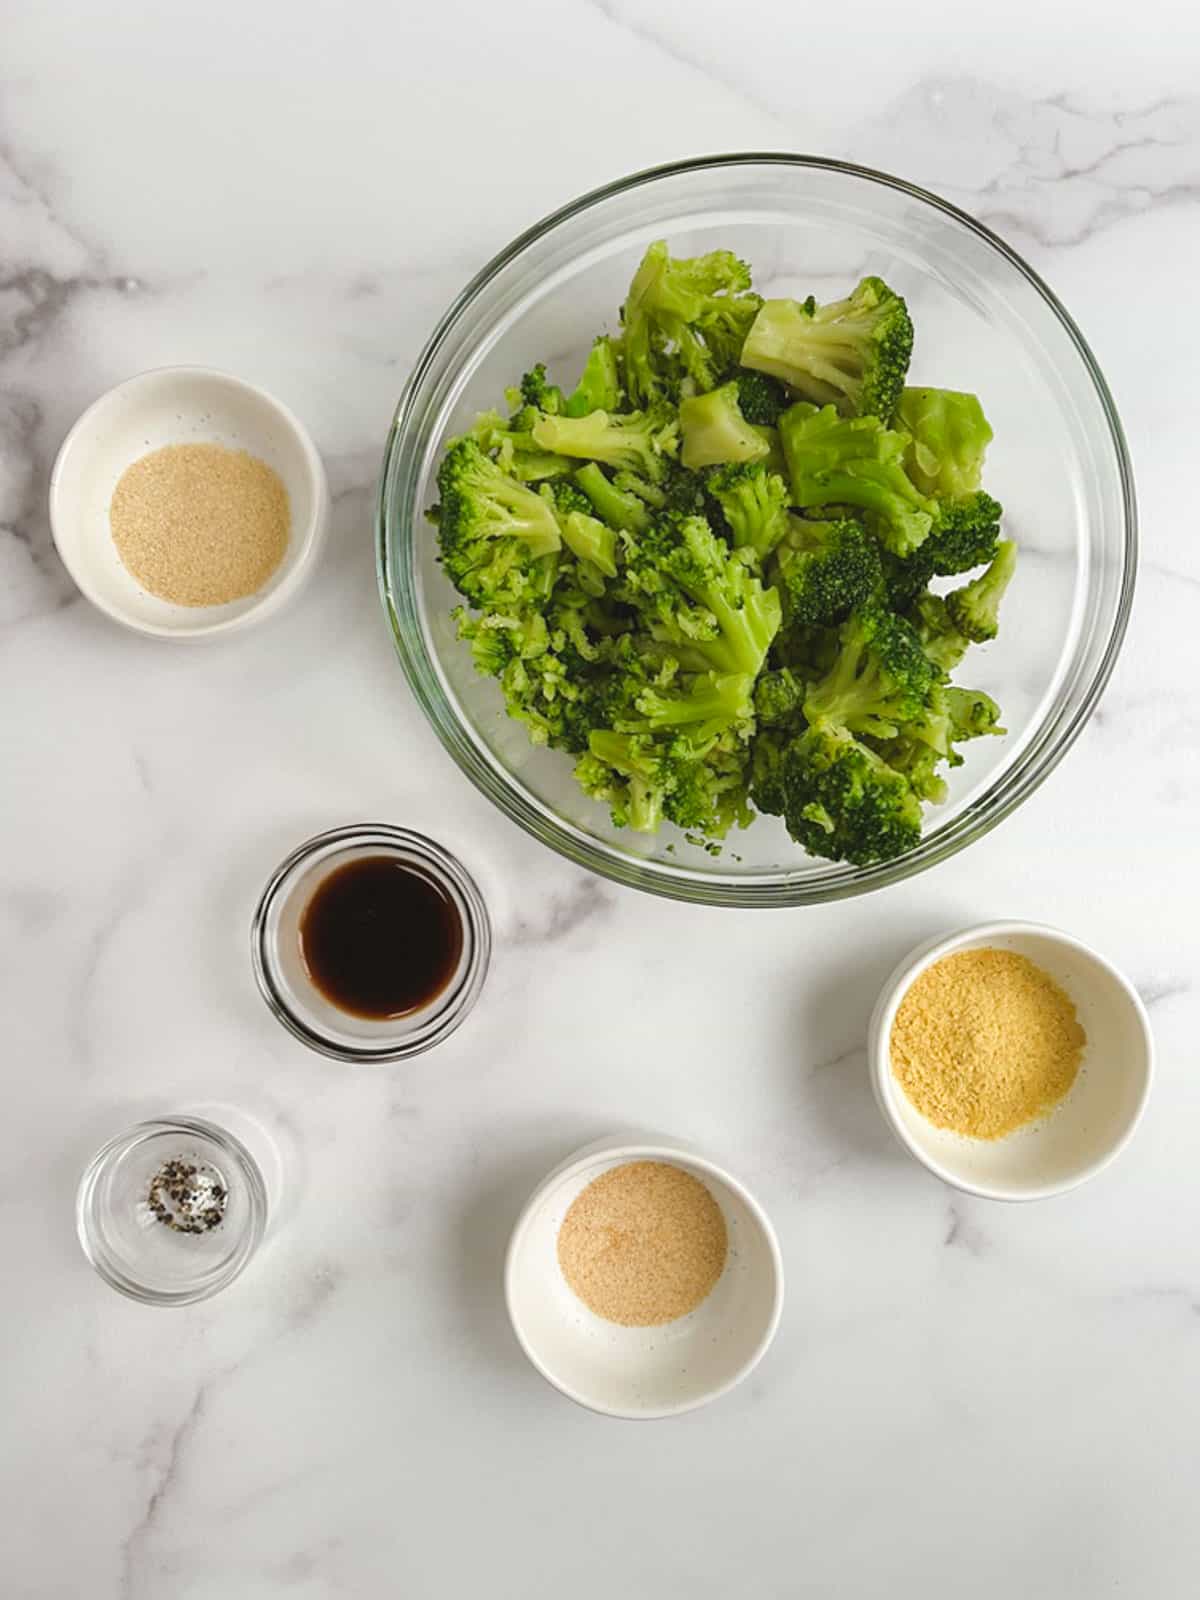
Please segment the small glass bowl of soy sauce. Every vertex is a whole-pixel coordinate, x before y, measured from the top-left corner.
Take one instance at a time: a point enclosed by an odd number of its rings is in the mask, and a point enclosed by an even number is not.
[[[466,1018],[482,987],[490,958],[491,934],[486,907],[474,880],[454,856],[422,834],[382,824],[357,824],[318,835],[298,847],[277,868],[265,888],[252,923],[251,942],[254,971],[262,995],[279,1021],[311,1049],[350,1062],[382,1062],[406,1058],[438,1045]]]

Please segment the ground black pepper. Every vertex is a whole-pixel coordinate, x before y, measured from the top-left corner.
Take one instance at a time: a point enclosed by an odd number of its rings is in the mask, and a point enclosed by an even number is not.
[[[219,1226],[223,1220],[228,1197],[227,1190],[218,1173],[211,1168],[181,1159],[172,1159],[163,1163],[152,1178],[147,1195],[147,1205],[157,1220],[174,1231],[190,1234],[202,1234]]]

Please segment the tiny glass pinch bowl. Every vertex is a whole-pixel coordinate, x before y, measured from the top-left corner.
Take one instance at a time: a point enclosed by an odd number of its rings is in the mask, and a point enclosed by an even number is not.
[[[732,1174],[684,1144],[653,1139],[632,1144],[609,1136],[572,1153],[536,1188],[517,1221],[508,1246],[504,1276],[506,1304],[516,1338],[533,1366],[552,1386],[577,1403],[600,1414],[629,1419],[661,1419],[699,1407],[732,1389],[754,1369],[775,1336],[783,1305],[783,1266],[775,1231],[759,1203]],[[703,1183],[721,1210],[727,1231],[727,1257],[719,1280],[694,1310],[672,1322],[644,1327],[620,1325],[597,1316],[573,1293],[560,1268],[557,1245],[564,1218],[578,1195],[606,1171],[635,1161],[675,1165]]]
[[[249,382],[207,368],[184,366],[153,369],[127,380],[98,398],[77,420],[59,450],[50,480],[49,511],[54,541],[64,565],[85,597],[111,618],[142,635],[183,641],[226,634],[275,613],[295,594],[312,569],[329,519],[329,493],[322,461],[304,425],[285,405]],[[257,591],[224,605],[184,606],[148,593],[123,563],[113,539],[109,511],[114,491],[125,470],[145,455],[168,445],[214,444],[249,453],[274,470],[287,491],[290,515],[289,541],[280,564]]]
[[[76,1201],[77,1234],[87,1259],[109,1286],[142,1303],[166,1306],[188,1304],[209,1297],[230,1284],[240,1274],[262,1240],[267,1221],[268,1199],[262,1172],[247,1147],[230,1132],[196,1116],[171,1116],[141,1123],[107,1142],[94,1156],[81,1178]],[[191,1233],[167,1225],[155,1214],[154,1185],[166,1165],[181,1162],[199,1167],[206,1183],[221,1185],[219,1222]]]
[[[364,1063],[393,1061],[415,1055],[440,1043],[463,1022],[482,989],[491,957],[491,931],[486,905],[471,875],[449,851],[420,833],[384,824],[354,824],[315,836],[297,847],[275,870],[262,893],[251,927],[252,965],[261,994],[280,1023],[313,1050],[339,1060]],[[354,861],[388,857],[431,882],[454,908],[461,926],[461,947],[453,971],[429,1003],[402,1015],[377,1018],[347,1012],[324,997],[307,969],[300,936],[301,920],[316,891],[332,872]]]
[[[1041,1199],[1070,1190],[1100,1172],[1129,1143],[1145,1108],[1153,1075],[1153,1038],[1144,1005],[1131,983],[1097,952],[1067,933],[1040,924],[1005,921],[978,925],[918,947],[901,962],[883,988],[869,1025],[869,1058],[872,1086],[882,1115],[901,1144],[936,1176],[957,1189],[985,1198],[1010,1201]],[[891,1035],[898,1008],[913,982],[937,961],[962,951],[990,947],[1024,956],[1049,975],[1071,1000],[1087,1037],[1077,1075],[1064,1099],[1043,1117],[999,1139],[973,1139],[933,1125],[911,1104],[891,1067]]]

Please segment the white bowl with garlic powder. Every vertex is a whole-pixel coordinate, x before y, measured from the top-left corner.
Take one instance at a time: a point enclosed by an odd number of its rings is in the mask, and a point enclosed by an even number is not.
[[[513,1230],[506,1259],[504,1281],[507,1308],[519,1345],[538,1372],[563,1394],[583,1406],[609,1416],[634,1419],[662,1418],[686,1412],[721,1396],[745,1378],[761,1360],[776,1333],[783,1306],[783,1263],[774,1229],[759,1203],[732,1174],[684,1144],[648,1136],[637,1140],[606,1138],[573,1153],[543,1180],[528,1201]],[[573,1202],[599,1177],[617,1167],[641,1161],[675,1166],[702,1182],[718,1205],[726,1227],[726,1251],[723,1269],[711,1291],[685,1316],[652,1326],[625,1326],[596,1315],[573,1291],[560,1266],[557,1248],[560,1230]]]
[[[292,598],[313,568],[329,517],[329,494],[323,463],[305,427],[287,407],[253,384],[208,368],[186,366],[156,369],[132,378],[103,395],[77,420],[60,449],[50,480],[49,511],[54,540],[63,563],[85,597],[112,619],[143,635],[169,639],[198,639],[227,634],[273,614]],[[282,483],[288,502],[288,536],[282,557],[255,591],[221,604],[180,604],[150,592],[124,564],[114,538],[110,513],[114,492],[129,467],[156,450],[178,445],[215,445],[250,455],[270,469]]]

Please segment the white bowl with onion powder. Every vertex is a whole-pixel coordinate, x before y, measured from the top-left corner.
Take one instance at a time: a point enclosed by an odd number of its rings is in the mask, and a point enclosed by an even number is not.
[[[944,1182],[982,1198],[1011,1201],[1042,1199],[1067,1191],[1099,1173],[1129,1143],[1145,1108],[1153,1075],[1153,1040],[1144,1005],[1131,983],[1100,954],[1069,934],[1041,924],[1010,921],[982,924],[919,946],[900,963],[882,990],[869,1027],[869,1064],[875,1097],[886,1122],[904,1148]],[[1002,1086],[1011,1093],[1030,1077],[1040,1053],[1073,1046],[1068,1088],[1052,1082],[1050,1104],[1037,1108],[1036,1088],[1023,1090],[1030,1111],[1040,1112],[1006,1132],[1007,1120],[982,1103],[971,1108],[971,1094],[983,1098],[1005,1064],[994,1034],[1000,1022],[1011,1028],[1013,1056]],[[1003,967],[994,972],[977,960],[963,971],[984,988],[971,996],[952,970],[942,966],[946,981],[931,984],[928,979],[938,965],[996,951],[1011,969],[1014,957],[1045,980],[1071,1013],[1066,1020],[1043,1008],[1022,1034],[1020,998],[1030,1003],[1028,975],[1022,990],[1005,984]],[[917,1026],[896,1035],[897,1017],[910,993],[918,1002]],[[951,1125],[966,1107],[984,1134],[972,1137]],[[924,1093],[925,1112],[905,1090],[906,1080],[921,1099],[923,1070],[933,1087]],[[922,1061],[921,1031],[926,1032],[928,1061]]]
[[[328,522],[329,496],[324,468],[311,439],[297,416],[263,390],[235,377],[202,367],[173,367],[144,372],[104,394],[79,418],[62,445],[51,476],[49,506],[53,538],[65,566],[85,597],[110,617],[137,632],[158,638],[193,639],[230,633],[275,612],[293,596],[313,567]]]
[[[538,1186],[515,1225],[505,1263],[505,1297],[513,1329],[525,1354],[540,1374],[570,1399],[601,1414],[632,1419],[663,1418],[693,1409],[727,1392],[753,1370],[774,1338],[783,1304],[783,1268],[775,1231],[761,1206],[733,1175],[686,1145],[649,1138],[636,1142],[608,1137],[573,1153]]]

